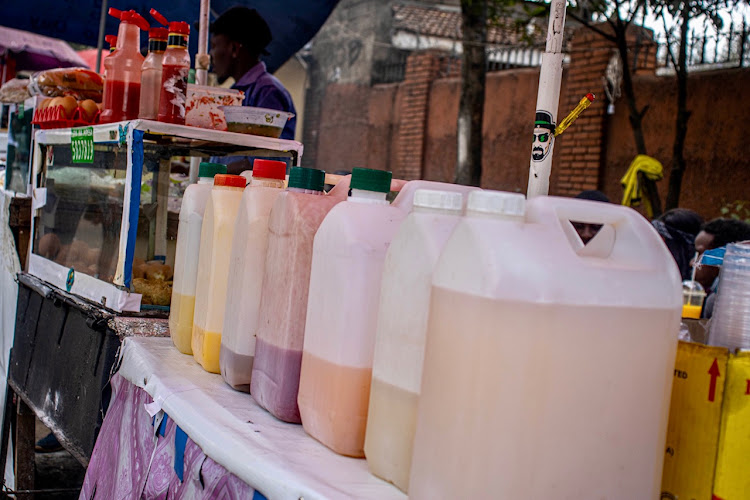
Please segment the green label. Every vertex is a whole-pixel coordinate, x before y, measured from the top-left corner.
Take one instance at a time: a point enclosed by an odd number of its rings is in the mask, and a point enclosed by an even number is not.
[[[94,146],[93,135],[93,127],[84,127],[80,128],[73,128],[71,131],[71,139],[72,159],[73,163],[93,163]]]

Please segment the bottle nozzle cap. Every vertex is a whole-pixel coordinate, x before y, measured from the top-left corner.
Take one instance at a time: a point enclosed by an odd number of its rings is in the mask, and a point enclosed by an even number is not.
[[[149,12],[152,17],[161,24],[165,26],[169,26],[169,23],[165,17],[153,8],[151,8]]]

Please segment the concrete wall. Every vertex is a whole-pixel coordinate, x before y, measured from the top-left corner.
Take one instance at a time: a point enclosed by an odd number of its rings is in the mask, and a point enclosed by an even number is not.
[[[303,132],[305,104],[305,97],[307,82],[307,72],[306,68],[300,60],[295,57],[293,57],[279,68],[274,75],[283,83],[285,87],[290,93],[295,107],[297,119],[295,133],[295,139],[302,142]]]

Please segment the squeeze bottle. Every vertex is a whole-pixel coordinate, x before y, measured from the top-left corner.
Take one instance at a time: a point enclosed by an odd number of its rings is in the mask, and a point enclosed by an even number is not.
[[[201,233],[206,205],[212,191],[215,174],[226,174],[227,169],[226,165],[200,162],[198,184],[192,184],[185,190],[179,216],[175,261],[175,268],[169,320],[170,335],[176,348],[184,354],[192,354],[191,341],[194,313],[196,284],[201,238]]]
[[[275,201],[284,190],[286,163],[279,161],[254,159],[251,181],[243,194],[239,213],[236,221],[230,261],[233,270],[229,276],[224,324],[221,339],[220,366],[222,376],[229,386],[249,393],[255,348],[255,343],[269,235],[269,216]]]
[[[170,22],[167,49],[164,54],[162,68],[161,93],[159,99],[158,121],[185,125],[187,80],[190,67],[190,58],[187,48],[190,28],[187,22]]]
[[[106,78],[104,92],[103,110],[100,116],[100,123],[108,123],[134,119],[138,118],[141,86],[141,70],[144,60],[140,52],[140,29],[148,30],[149,26],[145,19],[134,11],[120,11],[110,7],[109,14],[120,19],[120,23],[118,31],[116,50],[106,57],[104,61]]]
[[[544,196],[525,201],[522,194],[478,191],[469,194],[467,212],[445,245],[434,273],[408,496],[415,499],[483,497],[537,499],[562,498],[653,499],[659,497],[681,307],[681,276],[660,236],[642,216],[630,208],[610,204]],[[602,225],[596,235],[584,245],[571,221]]]
[[[367,424],[364,449],[370,472],[392,483],[407,493],[413,441],[416,424],[417,402],[420,390],[432,274],[442,249],[462,215],[466,193],[425,189],[415,191],[412,211],[400,226],[386,254],[381,285]]]
[[[242,196],[246,183],[244,177],[233,175],[215,175],[214,184],[206,206],[204,221],[202,226],[195,299],[195,310],[191,343],[194,358],[207,372],[220,373],[219,359],[228,280],[231,269],[230,263],[231,243]]]
[[[288,189],[277,197],[270,214],[268,247],[260,303],[257,336],[251,382],[251,394],[256,401],[278,419],[288,422],[299,423],[300,419],[297,403],[297,395],[308,295],[314,236],[324,218],[334,206],[346,199],[349,177],[344,178],[327,195],[323,193],[325,174],[322,170],[291,167]]]
[[[139,118],[154,120],[157,118],[159,107],[159,99],[161,91],[162,69],[162,61],[167,45],[168,29],[156,27],[149,30],[149,52],[142,66],[141,87]]]

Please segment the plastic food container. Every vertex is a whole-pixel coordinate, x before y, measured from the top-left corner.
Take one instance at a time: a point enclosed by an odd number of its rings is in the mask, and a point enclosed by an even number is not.
[[[288,120],[295,114],[277,110],[244,106],[221,106],[226,118],[227,126],[228,131],[276,138],[280,137],[284,127]]]
[[[221,108],[223,106],[240,107],[245,94],[238,90],[188,84],[187,89],[187,94],[185,124],[189,126],[225,131],[228,129],[224,113]]]

